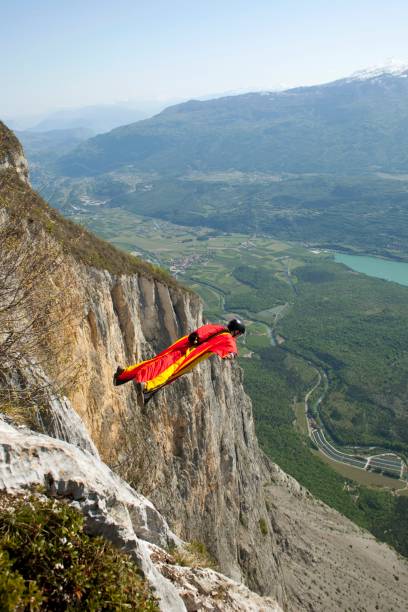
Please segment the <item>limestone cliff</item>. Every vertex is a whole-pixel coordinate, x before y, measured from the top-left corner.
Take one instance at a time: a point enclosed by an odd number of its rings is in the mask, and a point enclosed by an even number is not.
[[[5,127],[5,126],[0,120],[0,171],[10,168],[15,170],[20,179],[28,184],[28,163],[24,155],[23,149],[20,143],[13,133]]]
[[[117,388],[112,387],[111,380],[116,364],[127,364],[147,358],[175,339],[202,324],[201,305],[194,295],[139,276],[127,277],[112,277],[105,272],[83,269],[77,280],[77,293],[86,305],[85,316],[72,341],[78,358],[86,356],[83,375],[72,395],[72,403],[85,422],[104,460],[152,500],[182,539],[203,539],[224,572],[235,579],[244,579],[252,589],[284,599],[279,566],[273,554],[275,546],[274,535],[268,520],[251,404],[242,387],[242,374],[239,366],[214,358],[201,365],[192,373],[157,395],[145,409],[141,409],[134,387],[130,384]]]
[[[41,203],[26,186],[22,196],[29,199],[31,208],[26,232],[32,232],[31,225],[36,224],[38,244],[53,243],[59,255],[59,267],[41,280],[45,287],[64,296],[64,303],[74,308],[74,315],[61,318],[58,334],[64,349],[50,364],[42,363],[46,377],[64,368],[75,373],[75,378],[64,389],[64,393],[85,425],[104,463],[149,499],[167,520],[176,538],[203,541],[216,559],[222,572],[262,594],[271,595],[287,610],[353,609],[370,610],[376,606],[380,585],[382,609],[398,609],[402,600],[408,597],[408,565],[395,553],[313,498],[296,483],[265,459],[259,449],[255,435],[251,404],[243,389],[241,369],[236,364],[222,361],[215,357],[159,393],[143,409],[132,382],[118,388],[112,387],[112,375],[118,364],[125,365],[151,356],[177,337],[202,324],[201,305],[197,297],[154,270],[131,261],[95,240],[82,230],[78,232]],[[63,428],[52,433],[72,442],[71,434]],[[351,561],[350,543],[358,553]],[[399,593],[393,588],[398,574]],[[35,206],[42,214],[34,215]]]

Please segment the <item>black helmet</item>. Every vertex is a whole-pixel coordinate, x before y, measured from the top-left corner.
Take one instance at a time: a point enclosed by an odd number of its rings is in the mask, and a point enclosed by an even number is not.
[[[245,334],[245,326],[243,322],[241,320],[237,319],[233,319],[228,323],[227,327],[230,332],[237,331],[241,334]]]

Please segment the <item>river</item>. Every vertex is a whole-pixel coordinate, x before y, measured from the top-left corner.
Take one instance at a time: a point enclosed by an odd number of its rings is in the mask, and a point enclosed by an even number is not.
[[[344,264],[355,271],[360,272],[372,277],[376,277],[395,282],[402,285],[408,286],[408,263],[374,257],[363,255],[352,255],[340,253],[334,253],[335,261]]]

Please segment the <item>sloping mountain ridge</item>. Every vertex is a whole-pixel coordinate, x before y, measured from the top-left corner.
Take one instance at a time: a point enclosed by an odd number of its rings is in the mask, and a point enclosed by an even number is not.
[[[236,578],[244,577],[248,584],[262,593],[274,593],[288,610],[325,610],[339,604],[371,611],[378,602],[386,609],[401,607],[408,581],[407,563],[386,545],[382,545],[335,512],[315,500],[294,481],[265,459],[259,451],[254,432],[251,405],[242,388],[242,374],[238,367],[213,360],[203,364],[192,374],[166,390],[142,412],[133,387],[111,388],[111,375],[117,363],[126,363],[151,354],[164,346],[176,336],[201,323],[201,307],[196,297],[157,274],[153,269],[128,268],[128,274],[106,270],[107,263],[101,258],[88,260],[65,241],[65,252],[58,274],[63,281],[64,297],[78,306],[80,316],[74,326],[64,323],[59,331],[68,344],[74,361],[80,360],[81,369],[73,387],[67,392],[72,404],[85,423],[103,459],[121,475],[151,498],[180,537],[203,540],[226,573]],[[66,223],[50,210],[21,182],[18,197],[29,200],[31,221],[42,225],[44,217],[35,217],[36,209],[41,209],[47,223],[39,228],[39,241],[50,235],[52,240],[60,240],[55,225]],[[7,195],[16,191],[2,182],[2,207],[16,200]],[[399,593],[393,587],[394,571],[399,580]],[[83,240],[92,240],[84,231]],[[9,176],[10,167],[0,177]],[[354,553],[350,558],[350,543]]]
[[[194,100],[167,108],[153,118],[117,129],[89,140],[58,162],[57,169],[63,176],[89,176],[130,166],[135,170],[158,172],[167,175],[181,175],[191,171],[237,170],[247,172],[359,174],[381,170],[387,172],[406,172],[408,168],[408,109],[406,102],[408,93],[408,82],[404,71],[400,74],[386,72],[372,77],[343,79],[324,85],[301,87],[280,92],[251,93],[201,102]]]

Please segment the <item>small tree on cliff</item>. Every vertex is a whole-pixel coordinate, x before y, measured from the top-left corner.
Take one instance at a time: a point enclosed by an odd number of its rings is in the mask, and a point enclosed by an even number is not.
[[[45,376],[39,376],[37,372],[44,371],[57,387],[65,385],[73,374],[72,365],[68,366],[68,353],[61,334],[61,326],[72,323],[75,310],[64,292],[63,261],[61,250],[43,228],[30,218],[18,192],[3,199],[0,185],[0,399],[2,405],[23,405],[40,403],[49,382]]]

